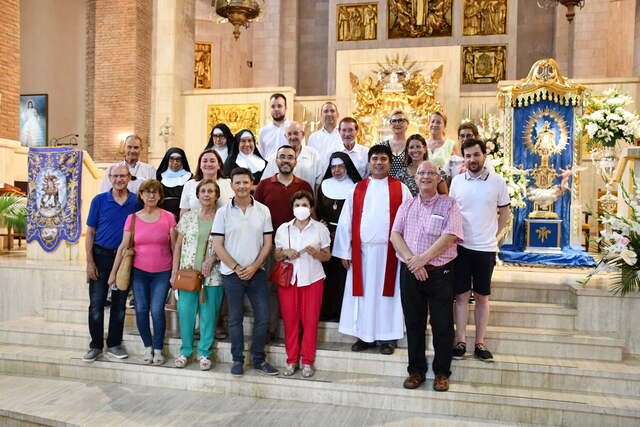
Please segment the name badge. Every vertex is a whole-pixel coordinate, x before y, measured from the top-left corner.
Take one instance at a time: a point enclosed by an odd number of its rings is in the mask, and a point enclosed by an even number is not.
[[[431,217],[435,219],[438,219],[443,220],[444,218],[443,216],[436,214],[432,214]]]

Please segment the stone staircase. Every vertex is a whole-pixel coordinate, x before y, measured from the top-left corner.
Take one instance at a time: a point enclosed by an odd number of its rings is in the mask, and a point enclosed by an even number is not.
[[[0,372],[8,373],[72,378],[235,395],[420,413],[430,415],[496,420],[505,422],[550,425],[613,426],[640,426],[640,361],[624,359],[624,341],[613,336],[577,331],[575,327],[577,312],[574,293],[568,284],[576,278],[552,273],[527,274],[515,281],[512,272],[496,271],[491,320],[486,342],[495,355],[495,363],[486,363],[470,358],[453,362],[450,392],[444,394],[432,391],[430,382],[418,390],[404,390],[401,383],[406,375],[407,355],[403,345],[391,356],[381,355],[374,349],[361,353],[350,352],[350,345],[354,339],[338,333],[336,323],[320,323],[317,374],[311,379],[260,376],[249,369],[243,378],[235,378],[228,374],[231,362],[229,341],[216,343],[214,370],[207,372],[198,371],[195,363],[182,370],[172,368],[171,360],[163,367],[144,366],[138,362],[144,348],[136,331],[134,316],[128,311],[123,342],[132,357],[124,361],[112,360],[104,354],[96,363],[88,364],[80,360],[88,344],[86,286],[53,284],[45,293],[41,315],[26,317],[0,323]],[[282,367],[287,359],[281,337],[266,348],[268,358],[275,366]],[[180,339],[167,336],[165,352],[171,359],[178,354]],[[247,316],[245,332],[250,331],[252,320]],[[473,327],[469,326],[469,344],[473,343]]]

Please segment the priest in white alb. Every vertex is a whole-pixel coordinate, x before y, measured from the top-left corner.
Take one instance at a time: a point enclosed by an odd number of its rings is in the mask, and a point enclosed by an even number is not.
[[[368,151],[368,165],[371,175],[357,184],[353,192],[346,200],[339,219],[333,250],[333,256],[342,259],[343,266],[348,269],[338,332],[354,336],[358,339],[352,346],[352,351],[362,351],[379,344],[381,354],[392,354],[397,344],[397,340],[404,337],[404,322],[399,289],[399,267],[395,252],[389,240],[391,227],[398,209],[403,201],[411,198],[411,193],[403,183],[389,176],[392,154],[388,146],[374,145]]]

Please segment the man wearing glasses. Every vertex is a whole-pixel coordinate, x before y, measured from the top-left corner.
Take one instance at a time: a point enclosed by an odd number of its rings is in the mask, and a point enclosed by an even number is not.
[[[108,191],[99,194],[92,200],[87,221],[86,242],[85,246],[87,263],[87,278],[89,285],[89,295],[90,301],[88,321],[91,338],[89,349],[82,359],[87,362],[93,362],[102,353],[104,330],[104,311],[108,291],[107,280],[112,269],[118,247],[122,240],[125,221],[129,214],[136,212],[142,208],[134,193],[130,192],[127,187],[131,178],[128,168],[122,164],[117,164],[110,167],[107,174],[112,188]],[[115,289],[112,293],[107,343],[107,355],[121,359],[129,357],[121,344],[125,317],[126,302],[128,290],[122,291]]]
[[[451,345],[454,335],[452,311],[453,297],[453,262],[457,255],[456,244],[463,241],[463,229],[461,213],[454,199],[437,193],[437,185],[442,179],[438,166],[431,161],[423,161],[419,166],[415,177],[419,190],[419,194],[401,205],[396,215],[391,234],[391,241],[398,256],[402,262],[400,270],[400,290],[408,343],[408,376],[402,385],[408,389],[415,389],[424,382],[428,368],[425,353],[425,337],[427,320],[430,313],[434,348],[435,352],[432,366],[435,377],[433,388],[437,391],[447,391],[452,357]]]

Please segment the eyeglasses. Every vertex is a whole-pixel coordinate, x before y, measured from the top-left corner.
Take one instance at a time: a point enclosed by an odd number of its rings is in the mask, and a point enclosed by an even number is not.
[[[145,194],[151,195],[155,195],[159,193],[157,190],[146,190],[142,192]]]
[[[390,122],[392,124],[400,124],[407,121],[405,118],[399,118],[397,119],[391,119]]]
[[[430,171],[420,171],[416,173],[416,175],[421,176],[436,176],[440,175],[440,173],[436,171],[432,171],[428,170]]]

